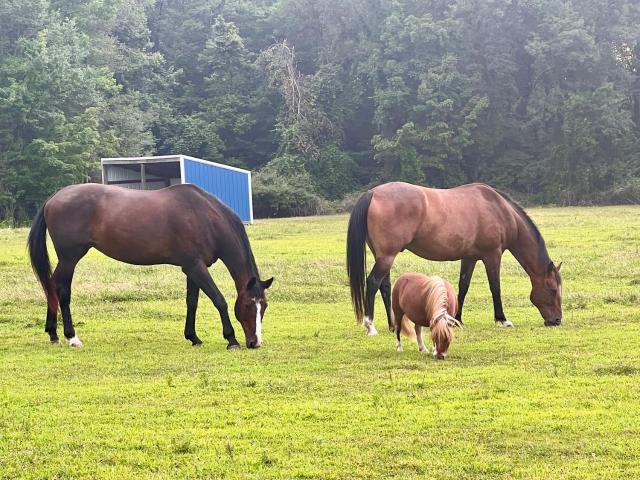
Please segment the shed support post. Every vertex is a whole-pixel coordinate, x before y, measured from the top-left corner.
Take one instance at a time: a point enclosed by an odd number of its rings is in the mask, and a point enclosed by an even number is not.
[[[146,190],[146,165],[143,163],[140,164],[141,185],[142,190]]]

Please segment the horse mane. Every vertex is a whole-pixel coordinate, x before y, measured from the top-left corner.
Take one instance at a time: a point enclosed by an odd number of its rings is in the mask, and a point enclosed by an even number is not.
[[[228,222],[231,228],[240,244],[241,248],[247,255],[249,265],[252,270],[250,273],[259,279],[259,273],[245,227],[242,221],[236,213],[215,196],[200,188],[196,189],[211,203],[212,203]]]
[[[494,189],[501,197],[507,201],[525,223],[537,243],[541,257],[547,263],[551,262],[544,239],[541,234],[538,227],[525,210],[523,206],[506,193],[494,188]]]

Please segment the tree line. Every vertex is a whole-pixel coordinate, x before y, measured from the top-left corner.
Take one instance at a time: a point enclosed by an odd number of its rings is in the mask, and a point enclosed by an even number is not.
[[[181,153],[255,170],[256,210],[264,215],[306,213],[341,204],[370,185],[397,179],[441,188],[476,181],[487,182],[533,202],[564,204],[640,201],[640,4],[635,0],[241,0],[5,0],[0,3],[0,220],[26,221],[50,194],[67,184],[99,179],[99,157]]]

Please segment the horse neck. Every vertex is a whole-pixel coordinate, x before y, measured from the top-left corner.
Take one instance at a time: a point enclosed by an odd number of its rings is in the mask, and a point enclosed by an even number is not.
[[[525,220],[519,217],[518,220],[518,233],[517,237],[509,249],[516,259],[531,278],[544,275],[549,264],[550,260],[544,241],[541,236],[536,236]]]
[[[252,277],[258,277],[255,267],[249,259],[244,255],[239,255],[237,252],[235,255],[221,256],[221,259],[226,266],[230,274],[233,279],[238,293],[245,288]]]
[[[233,279],[238,293],[245,288],[252,277],[259,278],[255,260],[243,226],[241,231],[238,229],[233,237],[226,241],[221,253],[220,258],[227,268],[230,274]]]

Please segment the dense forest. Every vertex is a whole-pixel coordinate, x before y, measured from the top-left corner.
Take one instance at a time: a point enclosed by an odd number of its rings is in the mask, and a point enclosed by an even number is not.
[[[640,2],[631,0],[1,0],[0,5],[0,220],[26,221],[50,194],[67,184],[99,179],[99,157],[153,154],[187,154],[254,170],[255,211],[267,215],[317,212],[348,203],[353,194],[381,181],[402,180],[441,188],[479,180],[492,184],[531,202],[562,204],[640,201]]]

